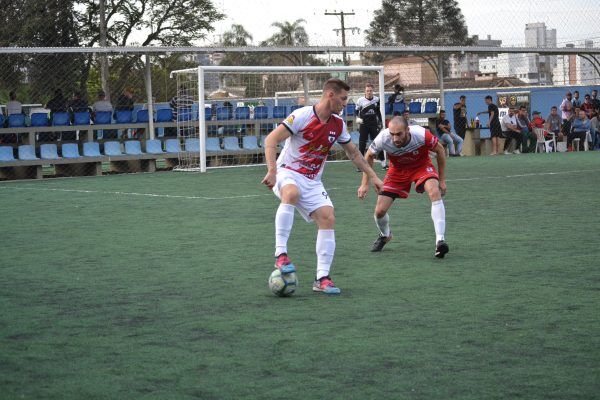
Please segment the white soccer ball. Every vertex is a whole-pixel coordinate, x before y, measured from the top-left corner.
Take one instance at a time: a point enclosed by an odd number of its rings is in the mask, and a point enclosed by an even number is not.
[[[280,297],[284,297],[291,296],[295,291],[298,285],[297,277],[295,272],[290,273],[286,274],[282,274],[279,269],[275,269],[272,273],[269,278],[268,284],[271,291],[276,295]]]

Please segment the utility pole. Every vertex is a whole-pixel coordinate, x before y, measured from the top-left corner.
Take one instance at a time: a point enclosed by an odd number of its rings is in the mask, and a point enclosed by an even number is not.
[[[101,85],[104,92],[106,96],[106,100],[110,100],[109,73],[109,69],[108,62],[106,54],[102,54],[100,57],[101,67]],[[99,4],[100,20],[100,47],[107,47],[107,29],[106,25],[105,4],[105,0],[100,0]]]
[[[360,33],[360,28],[356,27],[351,27],[345,28],[345,22],[344,17],[350,15],[355,15],[355,12],[346,12],[342,11],[336,12],[335,10],[332,12],[327,12],[327,9],[323,15],[329,15],[340,16],[341,28],[337,28],[333,29],[338,35],[341,31],[342,43],[343,48],[346,46],[345,33],[346,30],[350,30],[354,35],[354,32]],[[343,61],[345,65],[348,65],[349,63],[346,56],[346,52],[344,50],[343,55]]]

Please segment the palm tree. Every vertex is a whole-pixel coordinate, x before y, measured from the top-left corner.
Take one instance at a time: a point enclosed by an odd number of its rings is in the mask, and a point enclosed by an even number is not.
[[[307,22],[303,19],[298,19],[293,22],[286,21],[284,22],[276,22],[271,25],[279,29],[279,30],[264,42],[260,45],[267,46],[279,46],[292,47],[301,46],[299,47],[308,46],[309,40],[308,35],[302,24]],[[283,54],[281,55],[294,65],[300,65],[304,64],[302,55],[299,55],[295,54]]]
[[[237,24],[233,24],[230,29],[223,34],[222,41],[222,46],[232,46],[239,47],[248,46],[248,44],[252,42],[253,38],[251,34],[241,25]]]

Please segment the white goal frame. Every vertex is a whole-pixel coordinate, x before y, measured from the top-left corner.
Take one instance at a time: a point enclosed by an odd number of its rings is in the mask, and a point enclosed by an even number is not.
[[[378,73],[378,79],[380,106],[380,114],[385,121],[384,70],[383,66],[198,66],[200,67],[190,69],[176,70],[170,73],[171,78],[178,74],[191,73],[197,73],[198,91],[198,113],[200,150],[199,155],[200,166],[199,171],[206,172],[207,168],[206,163],[206,142],[207,130],[205,120],[205,90],[204,85],[205,81],[204,77],[206,72],[215,73],[289,73],[352,72],[369,71]],[[303,81],[308,82],[306,73]],[[199,169],[195,168],[190,170],[198,171]]]

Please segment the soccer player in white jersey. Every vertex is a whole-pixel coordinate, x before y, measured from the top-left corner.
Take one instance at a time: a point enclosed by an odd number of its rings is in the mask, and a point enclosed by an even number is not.
[[[275,218],[276,259],[275,266],[285,274],[295,272],[295,268],[288,256],[287,242],[292,228],[295,209],[308,222],[314,221],[318,228],[316,247],[317,259],[317,271],[312,291],[330,294],[340,294],[340,289],[335,286],[330,276],[330,271],[335,249],[334,223],[335,219],[333,205],[321,181],[324,165],[331,147],[337,141],[344,149],[350,160],[368,176],[373,183],[375,190],[379,193],[383,184],[352,142],[343,120],[339,115],[347,103],[349,86],[343,81],[338,79],[330,79],[324,84],[322,97],[316,105],[303,107],[296,110],[268,135],[265,141],[265,155],[268,171],[262,182],[281,199]],[[276,145],[285,140],[285,146],[276,161]]]
[[[371,251],[378,252],[392,239],[387,212],[396,198],[407,198],[413,182],[418,193],[427,192],[431,201],[431,215],[433,222],[436,236],[435,257],[442,258],[449,252],[449,248],[445,241],[445,210],[442,198],[446,191],[445,174],[445,151],[442,145],[434,135],[423,127],[414,125],[409,125],[403,117],[397,116],[390,121],[387,129],[382,130],[372,143],[365,157],[368,163],[372,165],[374,157],[381,151],[386,151],[390,164],[390,168],[385,176],[383,189],[378,195],[374,215],[375,221],[380,233],[378,238],[373,244]],[[358,197],[364,199],[368,192],[369,175],[363,174],[362,183],[358,190]],[[439,175],[436,171],[429,156],[429,151],[436,152]]]

